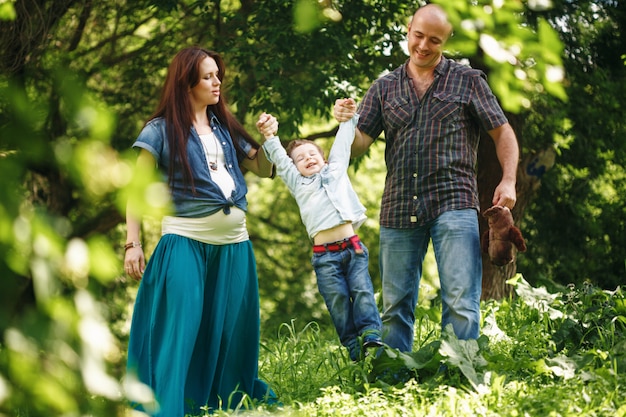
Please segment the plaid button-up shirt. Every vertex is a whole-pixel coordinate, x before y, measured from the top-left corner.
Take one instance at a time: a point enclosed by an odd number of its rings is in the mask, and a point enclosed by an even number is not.
[[[449,210],[472,208],[479,209],[476,173],[477,152],[480,128],[491,130],[505,124],[508,120],[488,85],[484,73],[442,57],[441,61],[435,69],[435,80],[420,102],[406,69],[406,63],[373,83],[360,104],[358,112],[360,116],[358,127],[361,131],[375,139],[384,131],[386,144],[385,155],[387,175],[382,199],[380,221],[381,226],[395,228],[409,228],[423,225]]]

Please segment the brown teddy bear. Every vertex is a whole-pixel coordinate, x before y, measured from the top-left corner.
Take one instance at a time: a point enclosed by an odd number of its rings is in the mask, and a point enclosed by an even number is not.
[[[514,246],[521,252],[525,252],[527,248],[521,232],[514,224],[512,215],[508,207],[498,206],[493,206],[485,211],[483,215],[488,221],[489,229],[482,234],[481,245],[484,253],[488,253],[490,259],[495,265],[502,266],[509,264],[514,260],[515,255]]]

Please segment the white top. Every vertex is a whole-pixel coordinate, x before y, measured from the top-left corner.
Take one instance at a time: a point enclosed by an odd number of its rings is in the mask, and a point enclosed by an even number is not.
[[[210,172],[211,178],[221,189],[225,197],[229,198],[235,188],[235,184],[233,179],[225,168],[225,159],[222,146],[227,144],[221,144],[215,134],[212,132],[207,134],[199,135],[202,143],[207,161],[207,168]]]
[[[215,245],[223,245],[242,242],[249,240],[249,237],[246,225],[246,215],[244,211],[236,207],[232,207],[230,214],[227,215],[221,210],[209,216],[197,218],[164,216],[162,220],[162,235],[171,234],[175,234],[202,242]]]

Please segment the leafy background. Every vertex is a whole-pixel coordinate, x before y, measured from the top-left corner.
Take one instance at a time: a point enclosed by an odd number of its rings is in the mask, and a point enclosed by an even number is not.
[[[328,147],[335,128],[329,113],[336,97],[360,97],[374,78],[404,62],[404,27],[419,2],[373,1],[153,1],[24,0],[0,3],[0,223],[0,412],[6,415],[122,415],[125,397],[134,393],[121,388],[129,317],[137,284],[122,275],[123,212],[126,200],[147,190],[144,246],[149,255],[158,235],[158,218],[168,207],[162,188],[151,179],[132,175],[134,157],[129,147],[157,102],[166,67],[174,53],[184,45],[201,44],[222,52],[229,66],[224,92],[239,117],[254,132],[253,121],[262,110],[278,115],[282,139],[309,137]],[[360,404],[372,400],[372,411],[391,398],[394,406],[443,414],[464,404],[491,413],[529,414],[619,413],[621,375],[619,349],[623,348],[623,300],[618,285],[623,284],[626,265],[624,182],[625,153],[623,108],[626,46],[623,36],[626,13],[615,1],[453,1],[443,2],[456,26],[449,54],[486,71],[517,132],[522,150],[515,217],[530,247],[508,271],[491,271],[497,286],[484,301],[485,327],[497,323],[511,340],[503,345],[491,337],[488,347],[502,356],[491,356],[478,345],[488,367],[494,364],[506,371],[486,383],[495,396],[479,397],[464,373],[441,378],[436,385],[404,386],[420,394],[404,401],[408,391],[370,391],[364,385],[372,370],[344,362],[313,279],[307,238],[294,204],[281,182],[248,177],[251,207],[248,222],[258,260],[265,350],[262,372],[278,387],[287,406],[333,411],[342,404]],[[371,219],[359,232],[371,250],[371,274],[378,289],[377,218],[384,173],[383,140],[349,171]],[[439,339],[436,268],[430,253],[418,311],[417,350]],[[542,315],[526,305],[512,281],[518,272],[549,299],[573,293],[574,304],[549,304],[571,320]],[[498,177],[488,158],[482,158],[480,180]],[[287,348],[293,362],[273,361]],[[523,405],[514,403],[525,393],[533,397]],[[558,363],[572,365],[557,376]],[[399,368],[414,369],[400,358]],[[556,405],[572,402],[565,411]]]

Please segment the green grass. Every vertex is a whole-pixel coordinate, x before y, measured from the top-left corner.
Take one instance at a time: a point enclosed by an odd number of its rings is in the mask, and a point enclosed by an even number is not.
[[[351,361],[331,325],[293,321],[279,326],[273,335],[264,337],[261,344],[259,368],[261,378],[268,382],[278,396],[278,404],[264,404],[246,398],[238,405],[224,398],[225,410],[206,410],[205,415],[224,416],[328,417],[345,416],[521,416],[626,416],[626,297],[621,289],[605,291],[591,285],[564,288],[559,292],[550,293],[544,288],[533,288],[519,275],[509,282],[515,287],[516,296],[505,300],[482,303],[482,336],[477,340],[459,341],[448,327],[441,332],[438,302],[417,308],[414,347],[410,354],[387,348],[356,363]],[[4,381],[0,375],[0,395],[4,392],[9,413],[0,407],[0,416],[37,417],[41,415],[142,416],[127,409],[123,400],[110,401],[95,395],[84,395],[76,365],[54,350],[66,346],[42,337],[43,343],[39,348],[34,337],[27,338],[15,330],[10,333],[6,347],[0,347],[0,365],[17,371],[11,374],[26,390],[2,391]],[[67,316],[67,304],[55,305],[62,318]],[[54,406],[61,410],[89,410],[88,414],[71,411],[56,413],[49,409]],[[67,320],[57,320],[55,330],[67,329]],[[32,335],[43,328],[40,322],[34,321]]]
[[[626,416],[626,299],[620,289],[610,293],[590,286],[566,289],[564,293],[551,294],[542,288],[531,288],[519,275],[513,282],[518,296],[510,300],[483,303],[483,336],[477,341],[459,341],[449,332],[438,332],[438,324],[424,315],[417,321],[415,352],[408,356],[387,348],[375,359],[372,355],[357,363],[351,363],[332,328],[321,328],[314,322],[298,327],[296,321],[280,326],[275,337],[265,340],[261,348],[260,374],[275,390],[281,405],[245,404],[230,411],[218,411],[213,415],[333,416]],[[389,368],[398,378],[391,378]],[[448,368],[440,371],[441,363]]]

